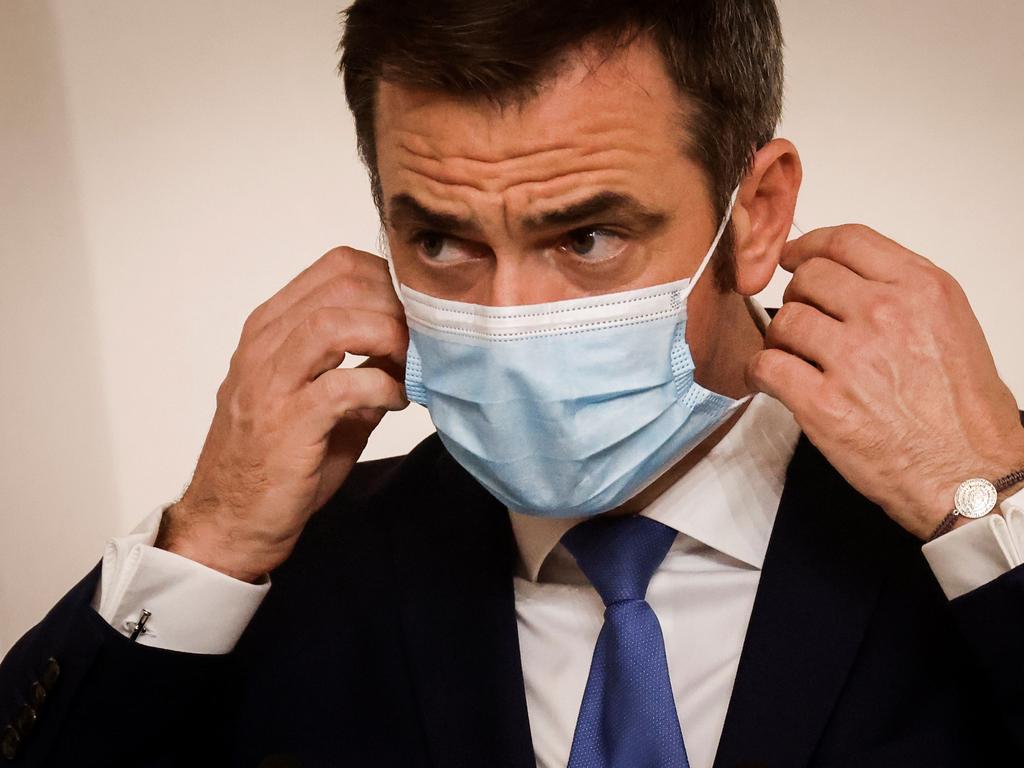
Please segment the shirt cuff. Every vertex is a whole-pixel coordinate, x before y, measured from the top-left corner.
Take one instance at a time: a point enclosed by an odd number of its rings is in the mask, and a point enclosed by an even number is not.
[[[256,585],[241,581],[189,559],[154,546],[163,512],[172,504],[165,504],[154,509],[129,535],[108,540],[103,557],[100,580],[91,605],[112,627],[126,636],[130,635],[143,609],[151,614],[136,642],[162,649],[201,654],[224,654],[232,650],[270,588],[269,575]]]
[[[922,551],[947,598],[952,600],[984,585],[1024,563],[1024,490],[1003,501],[1001,508],[1002,514],[991,514],[962,526],[923,545]]]

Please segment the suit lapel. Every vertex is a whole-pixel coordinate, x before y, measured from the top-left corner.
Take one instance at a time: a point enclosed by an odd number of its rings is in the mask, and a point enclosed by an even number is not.
[[[442,450],[424,478],[406,485],[408,496],[399,502],[395,530],[400,611],[405,650],[432,763],[438,767],[480,765],[513,768],[535,767],[518,643],[513,580],[515,549],[507,512]]]
[[[894,527],[882,511],[855,492],[803,436],[791,463],[758,588],[714,768],[734,768],[738,766],[782,766],[794,768],[808,764],[842,688],[861,641],[894,548]]]
[[[756,596],[714,768],[777,766],[807,766],[854,660],[894,551],[898,531],[882,512],[852,489],[809,442],[802,437],[790,466]],[[413,482],[403,483],[404,495],[395,501],[394,538],[404,647],[432,763],[438,767],[464,765],[526,768],[535,766],[518,643],[513,580],[515,547],[506,511],[440,448],[426,471]]]

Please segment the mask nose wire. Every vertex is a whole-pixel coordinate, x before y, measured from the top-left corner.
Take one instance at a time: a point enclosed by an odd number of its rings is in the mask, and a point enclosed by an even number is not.
[[[721,240],[731,220],[731,216],[737,199],[740,188],[738,184],[731,194],[729,204],[720,224],[714,239],[707,253],[698,268],[681,294],[681,298],[685,299],[693,289],[712,259]]]

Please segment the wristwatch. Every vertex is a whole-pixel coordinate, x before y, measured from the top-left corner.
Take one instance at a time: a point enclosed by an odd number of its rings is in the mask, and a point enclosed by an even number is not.
[[[927,540],[932,541],[950,530],[956,522],[958,517],[977,519],[989,514],[997,505],[998,493],[1024,481],[1024,469],[1020,469],[993,482],[982,478],[969,479],[959,485],[954,495],[954,508],[943,520]]]

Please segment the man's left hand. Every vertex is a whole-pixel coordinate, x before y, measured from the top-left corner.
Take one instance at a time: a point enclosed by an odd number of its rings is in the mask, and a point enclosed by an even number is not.
[[[1015,398],[999,376],[983,332],[958,282],[931,262],[864,226],[851,225],[815,230],[787,244],[780,264],[794,275],[784,295],[784,304],[766,331],[766,349],[754,356],[747,369],[749,385],[784,402],[808,437],[850,483],[908,531],[925,540],[951,510],[955,490],[962,481],[978,476],[992,480],[1024,466],[1024,435]]]

